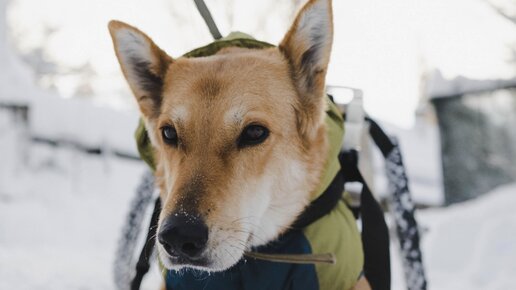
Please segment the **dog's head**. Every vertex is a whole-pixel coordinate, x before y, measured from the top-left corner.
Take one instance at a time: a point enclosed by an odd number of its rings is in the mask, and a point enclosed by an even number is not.
[[[124,74],[137,100],[154,150],[157,167],[156,175],[161,191],[162,209],[159,221],[157,245],[161,260],[167,268],[174,269],[189,267],[210,271],[224,270],[236,263],[249,248],[264,244],[276,238],[289,227],[310,201],[311,194],[316,188],[325,163],[327,149],[326,130],[324,123],[325,107],[324,84],[332,43],[332,21],[331,0],[311,0],[302,9],[278,48],[257,49],[227,48],[210,57],[173,59],[152,42],[150,38],[137,29],[121,22],[112,21],[109,26],[116,52]]]

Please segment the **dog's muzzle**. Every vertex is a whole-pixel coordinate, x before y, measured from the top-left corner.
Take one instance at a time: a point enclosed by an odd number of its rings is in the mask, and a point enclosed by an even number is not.
[[[201,218],[183,213],[174,213],[165,219],[158,234],[158,240],[165,250],[171,257],[174,262],[181,263],[201,262],[200,259],[206,247],[208,239],[208,227]]]

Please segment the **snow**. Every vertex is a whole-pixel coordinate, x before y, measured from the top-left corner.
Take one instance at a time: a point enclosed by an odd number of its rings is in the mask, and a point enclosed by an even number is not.
[[[31,72],[19,59],[15,57],[12,49],[7,41],[7,34],[5,14],[8,0],[0,0],[0,72],[0,102],[7,102],[11,104],[25,104],[31,97],[35,91],[33,77]]]
[[[135,111],[129,111],[115,110],[93,104],[90,100],[80,99],[65,99],[55,96],[42,96],[33,99],[29,117],[31,121],[30,128],[31,134],[35,136],[40,136],[55,140],[73,141],[85,146],[105,148],[109,150],[113,150],[126,153],[137,156],[137,151],[134,140],[134,132],[138,123],[139,114]],[[64,123],[63,120],[69,120]]]
[[[514,264],[516,257],[516,212],[514,208],[516,204],[516,183],[498,188],[478,199],[446,208],[425,210],[418,213],[418,220],[424,231],[422,243],[430,289],[446,290],[451,289],[489,290],[500,289],[516,289],[516,282],[513,278],[516,274],[516,268]],[[400,282],[401,278],[399,274],[394,280]],[[393,264],[399,264],[398,260]]]
[[[0,141],[1,160],[0,173],[0,289],[114,289],[111,283],[112,263],[116,243],[128,206],[129,199],[133,196],[134,189],[144,169],[143,164],[139,162],[87,155],[72,150],[52,148],[44,145],[31,146],[27,165],[20,164],[21,160],[16,160],[15,148],[19,145],[13,134],[4,131],[6,127],[2,126]]]

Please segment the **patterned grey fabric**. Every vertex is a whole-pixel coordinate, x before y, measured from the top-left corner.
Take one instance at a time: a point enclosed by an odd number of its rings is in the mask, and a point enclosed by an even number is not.
[[[147,210],[152,203],[155,190],[153,173],[150,170],[145,172],[137,189],[136,194],[131,203],[129,212],[118,243],[114,264],[114,281],[118,290],[126,290],[130,289],[130,284],[135,272],[135,264],[138,257],[134,255],[139,252],[139,238],[143,222],[146,218]]]
[[[397,234],[400,245],[407,287],[410,290],[425,290],[427,286],[422,259],[422,254],[419,246],[420,240],[418,227],[414,216],[415,208],[411,198],[408,186],[408,179],[406,174],[397,140],[395,138],[391,138],[394,147],[387,157],[385,163],[387,176],[389,181],[389,188],[392,195],[388,202],[395,221]]]

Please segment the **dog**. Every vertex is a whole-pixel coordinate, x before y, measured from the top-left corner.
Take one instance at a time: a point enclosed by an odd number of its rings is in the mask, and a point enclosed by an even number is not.
[[[226,271],[241,261],[246,251],[272,243],[284,234],[311,202],[317,190],[327,163],[330,147],[325,119],[328,106],[325,93],[325,79],[330,58],[333,37],[332,0],[310,0],[300,11],[278,47],[251,49],[239,47],[227,47],[210,56],[194,58],[173,58],[163,51],[145,34],[136,28],[118,21],[110,21],[109,28],[122,71],[136,99],[151,144],[156,165],[155,177],[160,190],[162,209],[159,217],[156,246],[160,261],[166,269],[177,271],[191,269],[214,273]],[[358,276],[352,284],[342,284],[338,273],[332,273],[323,289],[370,289],[366,277]],[[360,239],[358,231],[354,231],[355,239]],[[337,262],[345,264],[349,262],[344,259]]]

